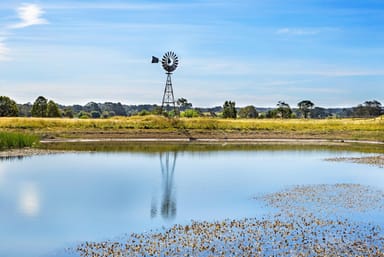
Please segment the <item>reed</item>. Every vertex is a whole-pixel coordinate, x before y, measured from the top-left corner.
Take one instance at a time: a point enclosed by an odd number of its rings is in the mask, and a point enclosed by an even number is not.
[[[7,132],[0,132],[0,150],[15,148],[33,147],[34,146],[38,144],[39,140],[39,138],[35,135],[21,133]]]

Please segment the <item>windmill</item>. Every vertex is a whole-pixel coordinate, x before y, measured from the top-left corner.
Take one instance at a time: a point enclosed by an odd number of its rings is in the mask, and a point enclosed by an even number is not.
[[[162,61],[161,59],[162,66],[166,72],[167,78],[163,96],[162,101],[161,110],[161,114],[164,111],[168,112],[172,110],[172,108],[176,116],[177,112],[176,107],[176,105],[173,92],[171,76],[172,74],[176,69],[179,63],[177,55],[173,52],[171,51],[167,51],[163,56]],[[152,63],[159,63],[159,58],[152,56]]]

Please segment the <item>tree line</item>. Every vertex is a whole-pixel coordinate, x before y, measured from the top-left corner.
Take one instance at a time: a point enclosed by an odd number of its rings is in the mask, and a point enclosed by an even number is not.
[[[297,103],[296,107],[292,107],[287,103],[283,101],[278,101],[275,108],[262,108],[251,105],[240,108],[236,107],[235,101],[229,100],[225,101],[223,105],[210,108],[194,108],[192,104],[186,98],[179,98],[176,103],[178,107],[179,113],[168,113],[167,116],[195,117],[204,116],[230,118],[244,118],[248,119],[257,118],[279,118],[283,119],[296,118],[327,118],[331,117],[344,118],[350,117],[361,118],[365,118],[376,117],[384,114],[384,110],[380,102],[376,100],[371,100],[350,108],[327,108],[317,107],[311,100],[303,100]],[[0,117],[48,117],[89,118],[107,118],[115,116],[128,116],[137,115],[160,114],[160,106],[156,105],[124,105],[120,103],[114,103],[110,102],[100,103],[90,102],[83,106],[79,105],[64,106],[57,103],[42,96],[37,97],[34,103],[18,104],[13,100],[6,96],[0,96]]]
[[[315,104],[309,100],[303,100],[297,103],[297,108],[291,108],[289,104],[283,101],[278,101],[276,108],[271,108],[263,112],[258,112],[255,107],[251,105],[238,109],[238,114],[236,114],[235,102],[230,101],[226,101],[223,106],[223,117],[226,118],[279,118],[283,119],[296,118],[306,118],[304,119],[313,118],[317,119],[332,118],[368,118],[377,117],[384,114],[384,109],[379,101],[375,100],[365,102],[355,107],[347,108],[329,108],[315,107]]]

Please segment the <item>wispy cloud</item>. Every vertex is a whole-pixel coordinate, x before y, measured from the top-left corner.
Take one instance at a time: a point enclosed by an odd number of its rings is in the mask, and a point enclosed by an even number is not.
[[[0,38],[0,61],[8,60],[9,59],[8,54],[9,54],[9,50],[3,42],[2,43]]]
[[[15,29],[28,27],[30,26],[44,24],[48,24],[48,21],[41,16],[44,14],[43,8],[36,4],[22,4],[21,6],[17,8],[17,11],[18,17],[22,20],[18,23],[14,24],[10,26],[11,29]]]
[[[306,36],[317,35],[322,33],[331,32],[340,32],[341,29],[337,27],[312,27],[314,28],[308,27],[293,27],[289,28],[281,28],[277,29],[275,33],[279,35],[298,36]]]
[[[25,28],[31,26],[44,24],[48,24],[48,21],[41,16],[44,14],[42,7],[36,4],[32,4],[24,3],[16,9],[17,15],[20,20],[19,22],[6,27],[0,28],[2,30],[0,40],[0,61],[10,60],[9,54],[10,50],[4,42],[9,39],[11,30]]]
[[[321,31],[321,29],[300,28],[299,28],[281,28],[276,31],[276,34],[285,35],[315,35],[320,33]]]
[[[225,6],[226,4],[222,2],[211,1],[201,2],[200,1],[196,2],[193,1],[188,3],[148,3],[129,3],[117,2],[113,1],[101,3],[102,2],[87,2],[65,1],[67,2],[45,4],[46,9],[102,9],[109,10],[132,10],[136,11],[155,10],[166,10],[180,8],[184,9],[186,8],[190,8],[215,7]]]

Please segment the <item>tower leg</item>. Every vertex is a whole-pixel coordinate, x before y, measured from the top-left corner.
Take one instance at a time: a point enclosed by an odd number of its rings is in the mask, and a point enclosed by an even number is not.
[[[165,74],[167,74],[167,78],[162,101],[161,109],[161,113],[170,111],[173,109],[176,116],[177,114],[176,105],[175,103],[173,90],[172,86],[171,75],[171,73],[169,72]]]

